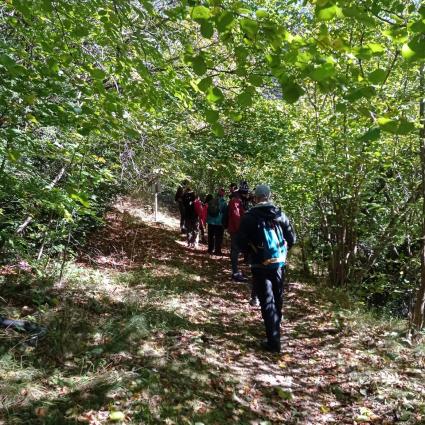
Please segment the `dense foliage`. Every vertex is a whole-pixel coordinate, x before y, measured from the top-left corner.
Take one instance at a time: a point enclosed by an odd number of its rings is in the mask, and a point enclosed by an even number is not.
[[[425,152],[424,115],[425,6],[416,0],[353,1],[347,0],[319,0],[302,3],[290,0],[177,2],[109,0],[82,2],[69,0],[9,0],[0,5],[0,151],[2,159],[0,167],[0,249],[5,262],[21,257],[37,266],[63,251],[100,218],[112,195],[129,187],[145,185],[160,176],[165,187],[172,191],[183,176],[190,176],[203,193],[241,177],[252,182],[269,181],[276,197],[297,224],[305,272],[327,275],[334,286],[351,286],[373,305],[385,305],[396,313],[406,314],[419,287],[415,323],[421,328],[424,314],[425,266],[423,257]]]

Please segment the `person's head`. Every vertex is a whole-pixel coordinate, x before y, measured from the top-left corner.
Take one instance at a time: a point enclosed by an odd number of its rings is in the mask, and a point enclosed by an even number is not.
[[[239,185],[238,191],[242,197],[246,197],[248,195],[249,191],[249,187],[247,182],[245,181],[241,181]]]
[[[224,188],[219,188],[217,192],[218,196],[222,197],[225,195],[225,191]]]
[[[185,179],[186,180],[183,180],[181,184],[183,185],[181,186],[188,186],[189,184],[189,180]]]
[[[229,186],[229,190],[230,194],[231,194],[237,190],[238,188],[237,184],[235,183],[231,183]]]
[[[213,198],[212,194],[207,194],[205,199],[205,203],[207,203]]]
[[[271,194],[269,185],[261,184],[256,186],[254,193],[255,203],[265,202],[269,202]]]

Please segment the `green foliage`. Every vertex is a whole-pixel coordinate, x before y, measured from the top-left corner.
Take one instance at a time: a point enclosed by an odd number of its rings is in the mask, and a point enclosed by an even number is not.
[[[190,175],[202,191],[212,190],[216,185],[246,177],[253,185],[263,180],[271,184],[276,197],[295,220],[307,258],[321,272],[326,268],[334,284],[361,284],[367,277],[378,280],[375,262],[384,262],[391,248],[418,237],[420,210],[415,191],[418,185],[418,115],[420,70],[424,62],[424,9],[417,2],[396,0],[361,5],[350,0],[298,2],[254,1],[177,2],[169,6],[150,1],[56,2],[15,0],[1,4],[0,97],[0,250],[6,261],[23,258],[44,264],[50,256],[63,253],[74,241],[100,222],[100,217],[115,194],[133,186],[146,187],[160,176],[167,189],[173,191],[176,179]],[[374,253],[371,260],[359,253],[366,246]]]

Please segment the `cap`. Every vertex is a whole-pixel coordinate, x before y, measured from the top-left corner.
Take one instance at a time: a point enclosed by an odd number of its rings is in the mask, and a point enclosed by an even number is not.
[[[270,188],[269,186],[264,184],[261,184],[256,186],[255,191],[254,193],[255,197],[262,198],[267,198],[267,200],[270,196]]]
[[[248,183],[245,181],[241,181],[239,185],[239,189],[238,189],[240,193],[248,193],[249,189]]]

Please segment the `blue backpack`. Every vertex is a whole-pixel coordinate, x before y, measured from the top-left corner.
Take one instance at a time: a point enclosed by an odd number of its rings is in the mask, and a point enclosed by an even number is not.
[[[285,265],[287,253],[287,245],[283,235],[282,227],[274,221],[261,221],[259,227],[262,238],[262,244],[261,248],[263,252],[263,260],[262,265],[271,268],[277,268]]]

